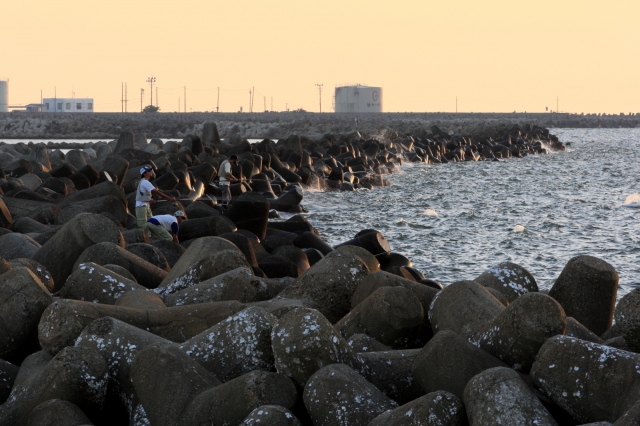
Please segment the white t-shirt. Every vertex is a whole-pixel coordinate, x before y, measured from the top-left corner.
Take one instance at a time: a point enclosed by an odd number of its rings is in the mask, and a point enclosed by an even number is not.
[[[176,217],[167,213],[166,215],[160,215],[154,216],[147,221],[153,224],[163,226],[169,233],[178,235],[178,225]]]
[[[156,189],[153,184],[146,179],[142,178],[138,186],[136,193],[136,207],[141,207],[148,206],[152,198],[152,190]]]
[[[231,165],[229,161],[228,160],[224,160],[220,166],[220,169],[218,174],[219,178],[219,184],[222,185],[229,185],[229,181],[226,175],[226,174],[231,172]]]

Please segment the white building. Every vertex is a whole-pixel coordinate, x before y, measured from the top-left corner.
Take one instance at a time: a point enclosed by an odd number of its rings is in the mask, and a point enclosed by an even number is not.
[[[42,112],[73,113],[94,113],[94,107],[93,98],[43,98]]]
[[[367,113],[372,112],[382,112],[382,87],[365,86],[357,84],[355,85],[337,86],[335,90],[335,112]]]

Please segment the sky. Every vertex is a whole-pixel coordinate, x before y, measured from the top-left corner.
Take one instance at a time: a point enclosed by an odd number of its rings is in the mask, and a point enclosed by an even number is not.
[[[354,83],[382,87],[384,112],[455,112],[471,112],[544,112],[548,109],[576,113],[640,113],[640,0],[400,0],[392,1],[370,0],[174,0],[2,0],[0,34],[0,79],[9,79],[9,105],[38,103],[42,97],[92,97],[97,112],[122,112],[122,84],[127,83],[127,112],[140,112],[140,104],[149,105],[151,92],[162,112],[214,111],[232,112],[249,110],[250,90],[254,90],[253,111],[297,109],[316,111],[331,112],[335,86]],[[147,78],[156,77],[152,92]]]

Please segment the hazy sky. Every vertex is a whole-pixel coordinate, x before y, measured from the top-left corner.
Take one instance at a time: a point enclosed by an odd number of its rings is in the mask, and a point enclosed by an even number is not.
[[[459,111],[481,112],[542,111],[555,108],[558,95],[560,111],[575,112],[640,113],[640,0],[398,0],[394,1],[362,0],[224,0],[54,0],[2,0],[0,32],[0,79],[9,78],[9,104],[39,103],[41,88],[45,97],[53,97],[55,86],[59,97],[94,97],[97,111],[121,111],[121,83],[128,83],[128,111],[140,111],[140,89],[144,88],[144,105],[150,104],[148,77],[156,76],[160,111],[169,112],[184,108],[184,85],[187,89],[187,111],[215,111],[219,86],[221,111],[249,110],[249,90],[255,86],[254,111],[269,109],[280,110],[301,108],[318,112],[318,84],[323,84],[322,111],[331,111],[334,86],[351,82],[383,87],[383,110],[387,112],[406,111],[455,111],[457,95]]]

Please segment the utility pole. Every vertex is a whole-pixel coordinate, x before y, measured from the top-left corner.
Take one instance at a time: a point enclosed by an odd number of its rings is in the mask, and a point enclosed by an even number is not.
[[[218,86],[218,90],[217,101],[216,112],[219,112],[219,95],[220,89]]]
[[[156,80],[156,78],[154,77],[150,77],[145,81],[148,83],[150,83],[150,92],[151,100],[150,105],[153,106],[153,84]]]
[[[143,110],[143,102],[144,90],[145,89],[141,88],[141,95],[140,99],[141,105],[141,113]]]
[[[125,97],[124,106],[124,111],[125,113],[128,112],[128,98],[127,87],[127,83],[125,83],[124,88],[124,99]]]
[[[320,113],[322,113],[321,95],[322,91],[323,84],[316,84],[317,87],[318,85],[319,93],[319,105]]]
[[[124,112],[124,84],[122,81],[121,86],[121,112]]]
[[[456,114],[458,111],[458,98],[456,95]]]
[[[186,86],[184,86],[184,111],[182,111],[186,113]]]

